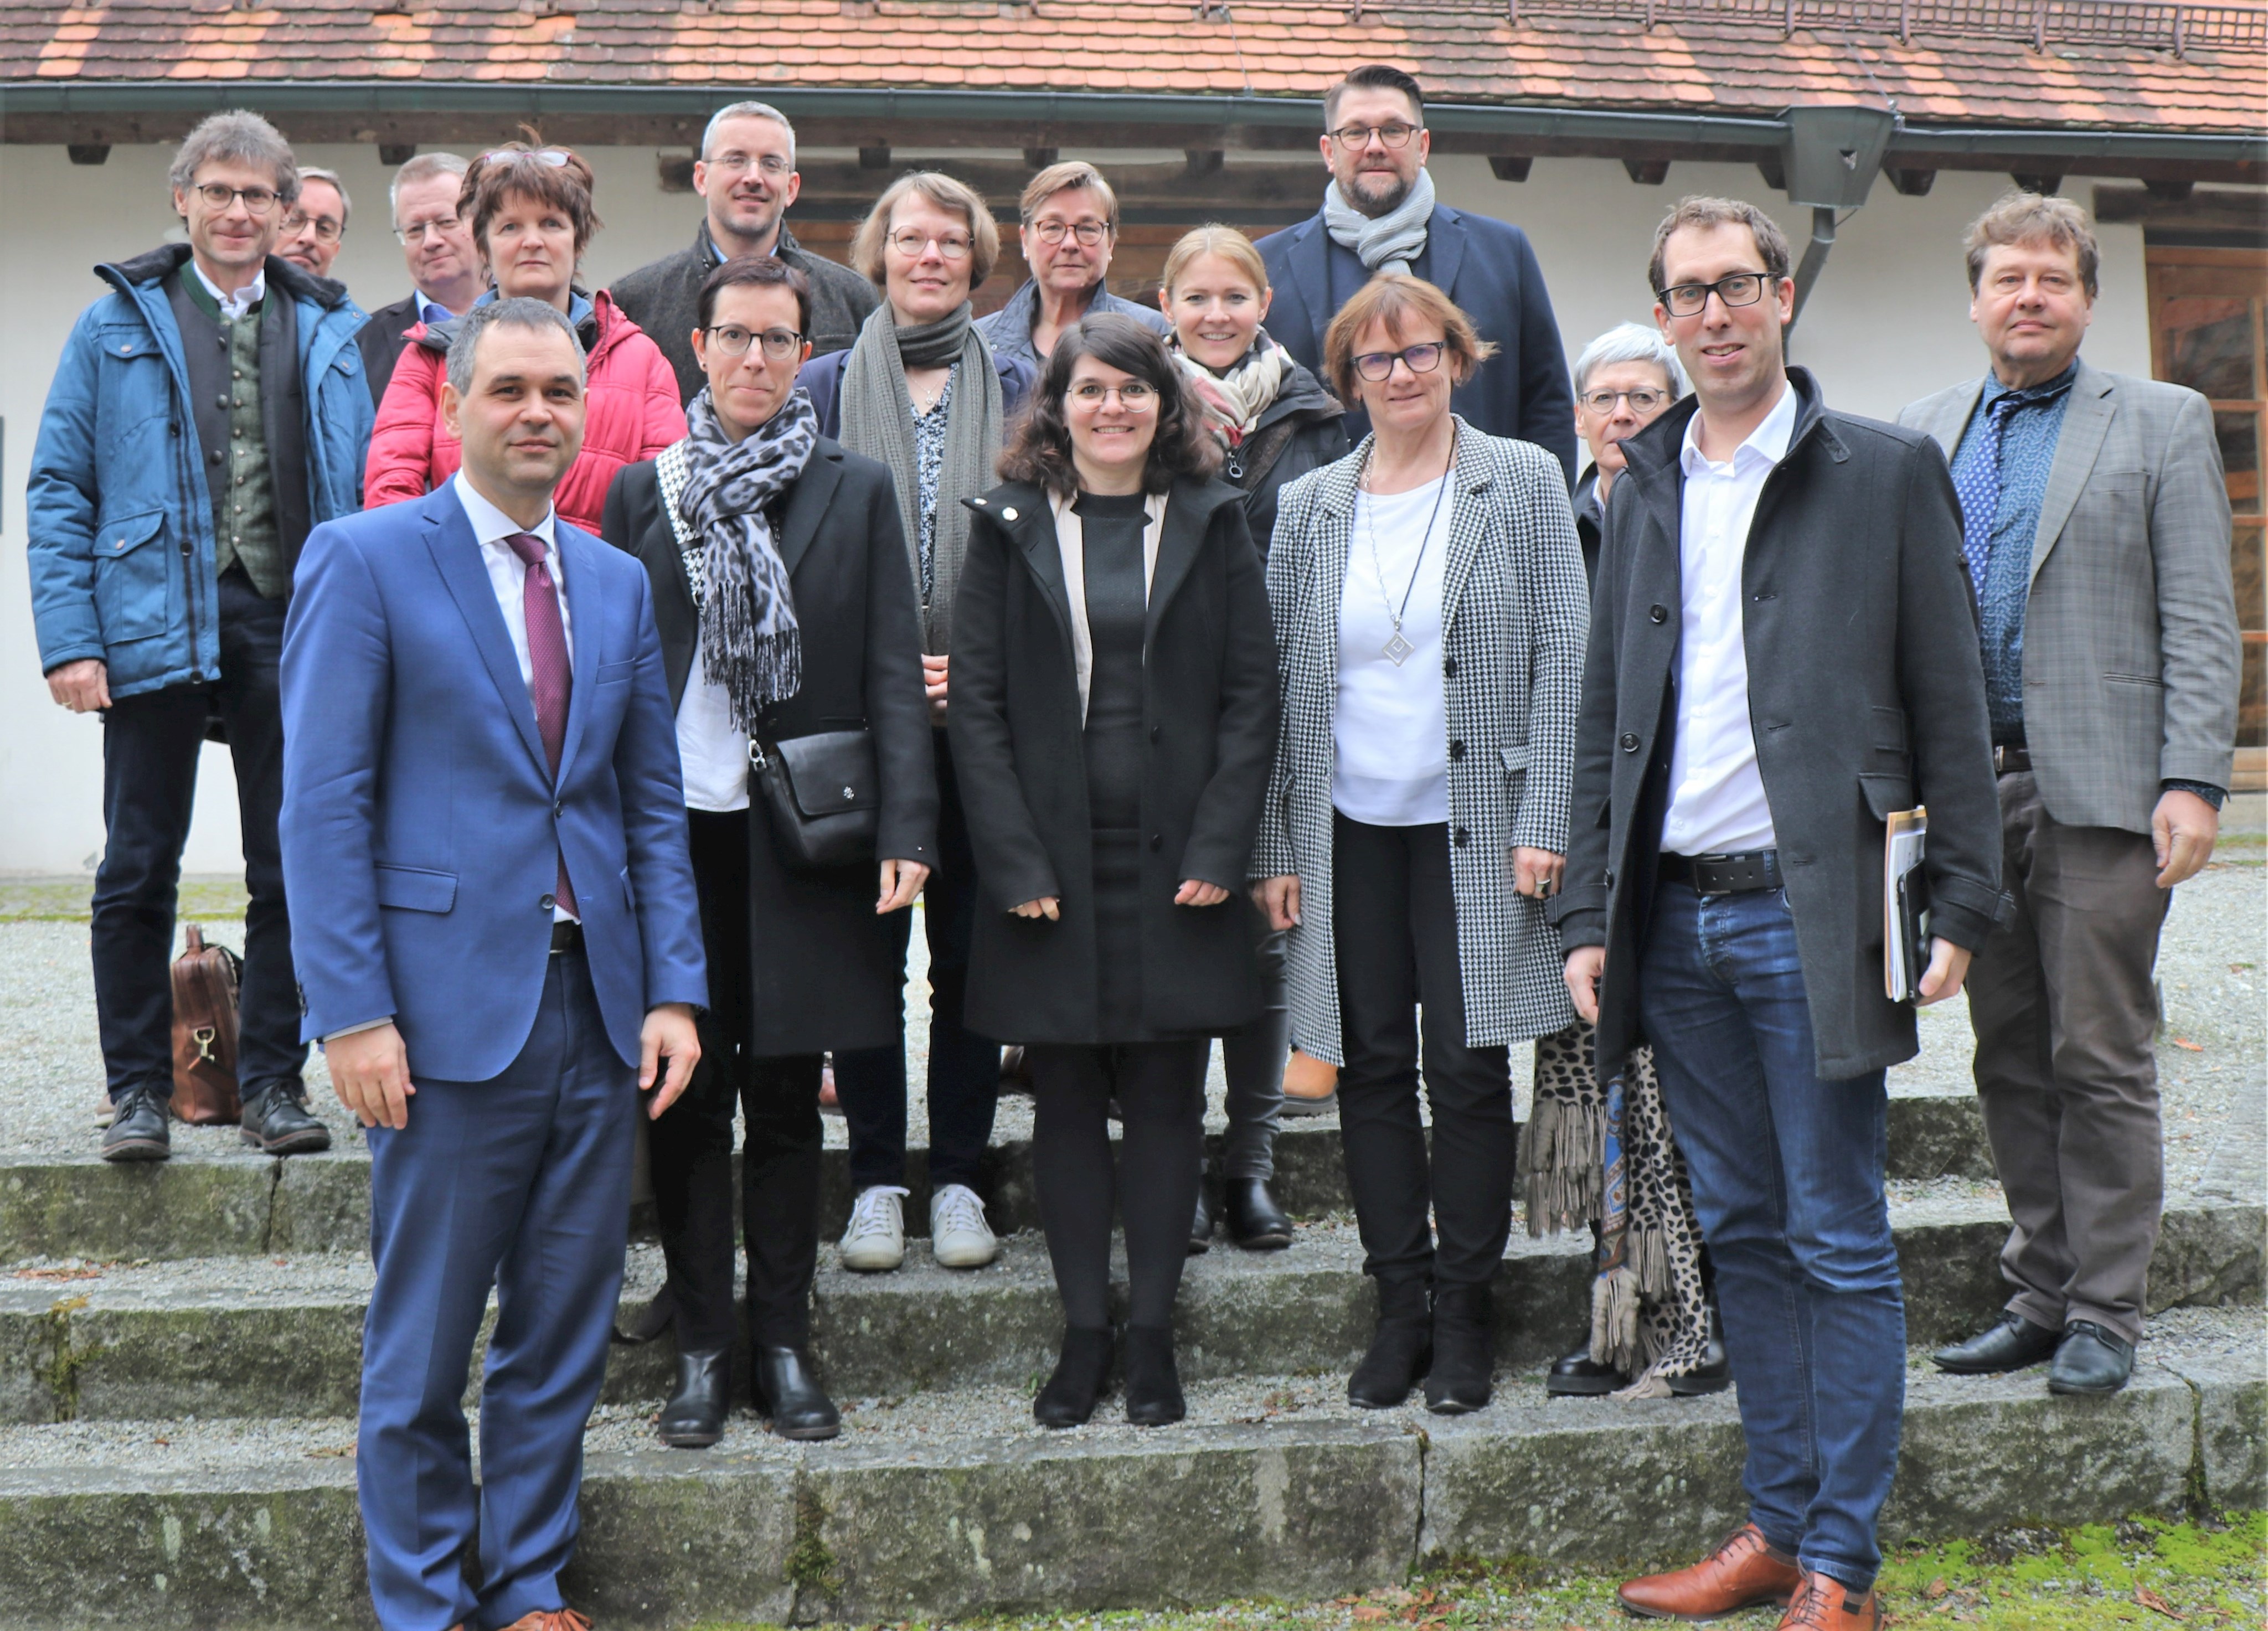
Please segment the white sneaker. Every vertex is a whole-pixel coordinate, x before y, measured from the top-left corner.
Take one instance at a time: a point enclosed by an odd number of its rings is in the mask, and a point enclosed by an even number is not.
[[[981,1200],[969,1187],[952,1183],[936,1190],[930,1207],[933,1260],[941,1267],[958,1269],[981,1267],[992,1262],[999,1252],[997,1238],[988,1225]]]
[[[873,1186],[858,1192],[840,1248],[843,1267],[857,1272],[887,1272],[900,1267],[905,1253],[902,1201],[909,1192],[899,1187]]]

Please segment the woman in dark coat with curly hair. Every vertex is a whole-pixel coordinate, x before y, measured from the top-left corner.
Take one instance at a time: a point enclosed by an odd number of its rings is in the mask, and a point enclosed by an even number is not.
[[[1261,1007],[1253,914],[1241,889],[1278,727],[1273,640],[1259,562],[1237,491],[1209,478],[1219,456],[1158,337],[1130,319],[1091,316],[1057,341],[1027,417],[1000,461],[1006,483],[976,500],[953,630],[954,680],[949,728],[983,892],[973,949],[967,1021],[983,1033],[1023,1039],[1035,1082],[1035,1170],[1041,1214],[1068,1326],[1061,1360],[1034,1407],[1042,1424],[1066,1428],[1088,1419],[1111,1368],[1108,1261],[1114,1197],[1123,1213],[1131,1297],[1125,1366],[1129,1420],[1162,1425],[1184,1414],[1169,1329],[1197,1186],[1209,1040],[1250,1022]],[[1106,1112],[1115,1094],[1123,1121],[1123,1153],[1115,1179]]]

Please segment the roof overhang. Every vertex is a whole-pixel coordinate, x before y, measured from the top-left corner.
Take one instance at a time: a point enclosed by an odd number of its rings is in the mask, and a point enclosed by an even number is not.
[[[908,148],[1093,146],[1102,134],[1120,143],[1203,150],[1310,151],[1320,126],[1320,102],[1301,98],[1042,92],[770,87],[735,84],[670,86],[356,81],[32,81],[0,82],[0,139],[10,143],[97,143],[173,140],[207,111],[242,106],[279,117],[295,140],[434,143],[502,138],[521,120],[540,121],[554,140],[666,145],[693,141],[715,107],[755,90],[793,119],[806,145]],[[2268,181],[2268,134],[2235,136],[2077,127],[1953,127],[1902,124],[1890,138],[1883,165],[1891,172],[1957,169],[2254,183]],[[1561,106],[1428,103],[1436,151],[1508,158],[1576,157],[1774,163],[1788,143],[1788,125],[1778,117],[1656,113]]]

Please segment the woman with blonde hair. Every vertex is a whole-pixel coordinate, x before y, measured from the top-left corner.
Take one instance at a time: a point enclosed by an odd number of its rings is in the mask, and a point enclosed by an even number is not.
[[[1159,300],[1172,329],[1167,345],[1222,458],[1219,477],[1240,490],[1252,536],[1265,562],[1281,492],[1292,481],[1344,457],[1348,448],[1342,403],[1263,327],[1272,294],[1259,252],[1244,234],[1226,225],[1208,224],[1184,234],[1167,256]],[[1231,1240],[1248,1250],[1278,1249],[1291,1244],[1292,1225],[1272,1194],[1273,1148],[1280,1113],[1317,1114],[1336,1107],[1330,1066],[1301,1056],[1325,1090],[1320,1096],[1286,1095],[1285,1081],[1289,1045],[1284,934],[1270,929],[1260,947],[1263,1007],[1260,1022],[1222,1040],[1229,1123],[1223,1159],[1224,1223]],[[1206,1250],[1213,1226],[1208,1197],[1201,1188],[1192,1225],[1191,1251]]]
[[[938,862],[922,915],[930,953],[929,1172],[932,1254],[942,1267],[973,1268],[990,1262],[998,1251],[978,1188],[999,1091],[1000,1043],[967,1028],[962,1015],[976,907],[976,868],[946,730],[950,632],[971,522],[963,502],[990,489],[1008,423],[1020,408],[1035,371],[1028,361],[996,356],[971,320],[971,295],[992,272],[1000,253],[999,231],[981,198],[962,182],[937,172],[904,175],[883,191],[854,239],[850,260],[885,295],[850,349],[808,361],[798,377],[816,410],[819,431],[890,469],[917,603],[939,797]],[[905,1061],[902,1037],[886,1047],[837,1052],[833,1070],[837,1098],[848,1125],[854,1207],[840,1247],[843,1266],[859,1273],[893,1271],[903,1261],[907,1128]]]
[[[1491,351],[1448,296],[1414,276],[1375,279],[1347,302],[1327,332],[1326,371],[1367,413],[1373,430],[1352,455],[1297,481],[1284,493],[1266,575],[1279,647],[1282,724],[1269,800],[1252,852],[1255,892],[1276,928],[1288,930],[1292,1038],[1303,1050],[1339,1063],[1343,1155],[1379,1311],[1375,1336],[1347,1387],[1357,1407],[1396,1407],[1422,1378],[1429,1409],[1447,1414],[1484,1407],[1491,1392],[1491,1289],[1507,1242],[1516,1153],[1507,1046],[1562,1029],[1573,1017],[1545,903],[1563,875],[1588,596],[1561,467],[1540,447],[1476,431],[1450,410],[1451,396]],[[1431,1150],[1418,1105],[1421,1034]]]

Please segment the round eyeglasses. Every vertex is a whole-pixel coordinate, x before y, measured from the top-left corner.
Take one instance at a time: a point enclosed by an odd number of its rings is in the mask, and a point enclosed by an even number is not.
[[[908,229],[890,234],[888,241],[897,252],[909,260],[918,259],[931,243],[934,243],[941,257],[949,261],[966,259],[971,252],[971,239],[958,234],[932,235]]]
[[[1130,381],[1121,386],[1108,386],[1088,380],[1073,386],[1069,393],[1071,400],[1084,408],[1100,409],[1109,397],[1115,395],[1123,409],[1133,412],[1142,411],[1155,404],[1158,393],[1151,386],[1139,380]]]
[[[1029,230],[1042,242],[1050,246],[1060,245],[1067,235],[1074,237],[1081,246],[1092,247],[1100,244],[1110,230],[1108,224],[1089,220],[1073,224],[1050,217],[1033,224]]]
[[[1652,413],[1669,400],[1666,392],[1651,388],[1639,388],[1627,391],[1602,390],[1587,393],[1581,399],[1586,408],[1594,414],[1603,416],[1614,414],[1618,402],[1627,401],[1633,413],[1641,415]]]
[[[1366,353],[1357,356],[1351,360],[1359,377],[1373,383],[1388,379],[1398,359],[1413,373],[1428,373],[1438,368],[1446,348],[1445,342],[1423,342],[1409,346],[1399,351]]]

